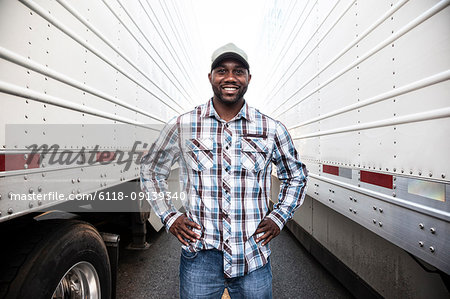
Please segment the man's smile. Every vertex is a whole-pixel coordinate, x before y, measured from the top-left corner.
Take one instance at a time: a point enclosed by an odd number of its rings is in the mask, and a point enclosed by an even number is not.
[[[222,91],[223,89],[225,93],[230,94],[235,94],[239,89],[240,88],[236,86],[224,85],[226,86],[222,86]]]

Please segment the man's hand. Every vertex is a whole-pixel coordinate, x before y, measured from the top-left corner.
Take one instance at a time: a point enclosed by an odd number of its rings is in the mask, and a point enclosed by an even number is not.
[[[187,246],[189,245],[187,241],[185,240],[188,240],[192,242],[199,239],[201,237],[200,236],[192,231],[193,226],[194,227],[198,229],[202,229],[201,228],[197,223],[191,221],[187,218],[185,214],[184,214],[180,216],[179,216],[170,227],[169,231],[175,236],[176,236],[181,243]]]
[[[256,239],[256,243],[258,243],[262,240],[265,240],[262,244],[263,246],[267,244],[274,238],[279,235],[280,231],[279,227],[274,221],[269,218],[264,218],[260,223],[256,231],[255,230],[255,235],[260,233],[264,233],[264,234]]]

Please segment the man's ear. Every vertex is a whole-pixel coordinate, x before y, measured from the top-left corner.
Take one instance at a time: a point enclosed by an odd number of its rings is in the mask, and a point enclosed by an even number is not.
[[[208,78],[210,82],[211,83],[212,83],[211,79],[212,81],[212,72],[210,73],[208,73]]]
[[[248,75],[248,83],[250,83],[252,77],[250,73]]]

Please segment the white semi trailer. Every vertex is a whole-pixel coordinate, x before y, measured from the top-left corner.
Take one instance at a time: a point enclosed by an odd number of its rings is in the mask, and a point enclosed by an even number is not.
[[[367,296],[436,298],[448,296],[450,266],[449,141],[450,16],[449,1],[355,1],[311,1],[266,1],[267,14],[261,28],[261,39],[252,69],[268,70],[263,83],[254,76],[251,89],[261,92],[254,102],[287,125],[310,172],[308,196],[288,227],[306,247],[358,297]],[[1,248],[0,295],[9,298],[65,298],[69,295],[84,298],[107,298],[114,293],[114,250],[119,236],[101,233],[104,214],[91,213],[96,210],[134,212],[137,244],[144,247],[143,226],[148,214],[135,185],[139,172],[138,160],[165,121],[207,99],[197,96],[196,83],[206,80],[204,74],[197,74],[197,44],[189,1],[136,1],[0,0],[0,97],[2,114],[0,120],[0,213]],[[161,226],[159,220],[150,215],[151,224],[158,230]],[[273,198],[277,199],[277,182],[274,178]]]
[[[114,284],[119,236],[109,234],[103,223],[112,220],[130,221],[133,232],[132,248],[145,248],[145,225],[149,216],[149,206],[139,191],[139,159],[163,124],[170,118],[190,108],[197,92],[193,83],[196,74],[185,72],[196,59],[190,54],[194,38],[188,39],[182,31],[186,26],[181,23],[189,20],[177,18],[184,9],[183,3],[150,3],[146,1],[30,1],[0,0],[0,230],[1,234],[0,281],[0,298],[109,298],[114,296]],[[149,217],[158,230],[161,226],[159,220]]]
[[[266,61],[267,78],[260,94],[265,112],[286,124],[310,172],[308,192],[305,203],[294,216],[294,221],[288,225],[305,246],[358,297],[377,296],[396,298],[448,298],[450,286],[450,174],[450,1],[350,1],[301,1],[273,3],[265,23],[272,23],[261,36],[261,57],[272,57]],[[367,284],[364,293],[359,283],[362,279]]]

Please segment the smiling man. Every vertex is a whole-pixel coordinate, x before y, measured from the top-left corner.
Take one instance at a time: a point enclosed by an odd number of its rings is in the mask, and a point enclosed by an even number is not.
[[[305,193],[307,172],[305,166],[301,161],[287,130],[281,123],[261,113],[247,104],[244,97],[251,79],[247,56],[244,51],[230,43],[216,50],[212,56],[211,72],[207,74],[215,96],[205,104],[198,106],[192,111],[182,115],[167,124],[147,155],[143,157],[141,167],[141,183],[143,190],[147,193],[154,212],[158,214],[166,228],[182,243],[180,266],[180,298],[220,298],[226,286],[232,298],[272,298],[272,279],[269,242],[277,235],[303,201]],[[167,181],[172,165],[178,162],[180,166],[180,184],[187,197],[183,202],[186,213],[181,213],[175,209],[167,188]],[[277,204],[269,211],[272,164],[276,165],[278,178],[282,181]]]

